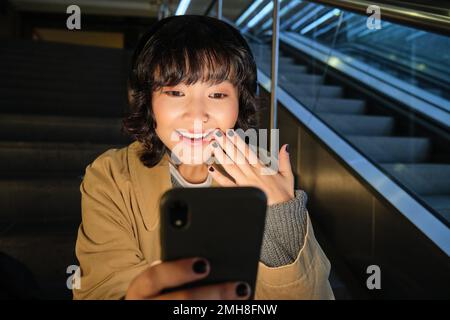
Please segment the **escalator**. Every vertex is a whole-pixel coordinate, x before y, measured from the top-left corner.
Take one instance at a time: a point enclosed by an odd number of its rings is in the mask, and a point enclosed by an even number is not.
[[[435,151],[431,138],[424,135],[412,136],[405,134],[401,135],[401,129],[396,126],[396,120],[394,116],[384,115],[371,108],[366,99],[352,99],[346,95],[343,86],[327,84],[323,75],[308,72],[308,65],[296,62],[295,58],[280,55],[280,85],[305,105],[310,106],[318,116],[371,159],[414,191],[420,196],[446,221],[450,222],[450,162],[440,162],[439,159],[450,160],[449,148],[443,156],[442,150]],[[270,56],[258,55],[258,52],[267,52],[271,47],[254,45],[253,49],[257,60],[262,72],[270,73]],[[433,184],[428,183],[431,178]]]
[[[278,74],[280,113],[278,127],[295,135],[294,125],[299,128],[298,138],[294,139],[285,134],[286,140],[298,146],[297,173],[300,177],[300,185],[310,196],[310,211],[324,235],[324,242],[331,242],[329,249],[343,273],[354,274],[347,281],[359,284],[353,296],[382,298],[397,297],[448,297],[448,292],[439,283],[448,278],[450,267],[449,253],[450,237],[450,103],[449,99],[450,41],[447,36],[386,21],[380,31],[367,29],[365,17],[360,14],[308,1],[282,1],[280,7]],[[272,42],[272,12],[271,1],[253,1],[235,22],[246,36],[251,45],[260,74],[259,78],[261,86],[270,91],[270,85],[263,85],[271,78]],[[389,280],[388,289],[381,293],[368,291],[362,279],[367,278],[364,267],[373,264],[382,264]],[[351,193],[358,197],[358,191],[340,182],[351,180],[355,177],[371,197],[361,201],[369,204],[359,206],[360,199],[351,200]],[[325,153],[339,159],[339,164],[321,168],[316,167],[319,155],[325,157]],[[333,145],[345,144],[357,157],[346,159],[333,152]],[[315,122],[325,124],[327,129],[338,137],[332,143],[326,135],[310,129]],[[342,166],[351,177],[333,177]],[[326,183],[336,184],[346,191],[328,190]],[[351,214],[335,207],[345,205],[348,196]],[[401,272],[401,264],[413,264],[411,272]],[[425,259],[436,264],[432,267],[427,267],[416,259]],[[436,275],[428,278],[417,275],[425,270]],[[334,207],[323,203],[329,201],[328,197],[335,198]],[[407,197],[411,204],[404,206],[398,205]],[[417,251],[409,253],[413,243],[417,244]],[[317,151],[324,144],[329,146],[325,150]],[[338,220],[344,220],[348,226],[342,226]],[[365,245],[355,245],[351,241],[359,241]],[[367,231],[358,235],[357,228]],[[430,54],[430,46],[437,50]],[[395,244],[384,240],[389,237]],[[425,227],[429,222],[433,228]]]
[[[13,284],[21,290],[14,293],[19,297],[45,299],[71,299],[72,295],[66,284],[69,267],[77,264],[74,247],[81,218],[80,184],[87,164],[92,162],[97,156],[106,150],[128,144],[129,140],[120,134],[121,121],[127,106],[126,83],[130,53],[124,50],[13,39],[3,41],[0,51],[0,113],[0,166],[0,241],[1,255],[6,255],[19,261],[29,269],[37,283],[35,292],[27,292],[29,284]],[[5,278],[10,273],[13,280],[18,278],[20,267],[16,271],[3,269]]]

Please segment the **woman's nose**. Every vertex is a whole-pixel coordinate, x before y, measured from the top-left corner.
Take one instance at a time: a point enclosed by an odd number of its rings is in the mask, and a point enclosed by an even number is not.
[[[207,109],[207,107],[203,104],[200,103],[189,107],[185,114],[185,118],[187,118],[187,120],[205,122],[209,117]]]

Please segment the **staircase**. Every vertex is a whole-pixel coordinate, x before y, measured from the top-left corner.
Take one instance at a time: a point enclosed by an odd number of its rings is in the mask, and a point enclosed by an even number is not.
[[[74,252],[76,236],[81,217],[79,186],[86,166],[107,149],[124,146],[130,142],[120,134],[121,120],[127,105],[126,82],[130,54],[122,50],[51,43],[41,43],[19,40],[5,40],[0,48],[0,236],[0,251],[25,264],[34,275],[40,288],[38,298],[70,299],[72,295],[66,286],[67,266],[78,264]]]

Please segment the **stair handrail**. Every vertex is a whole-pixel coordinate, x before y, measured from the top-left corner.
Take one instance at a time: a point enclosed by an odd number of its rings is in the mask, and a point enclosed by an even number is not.
[[[450,34],[450,23],[449,8],[438,8],[423,4],[423,5],[412,4],[401,1],[392,1],[388,4],[384,2],[376,1],[354,0],[310,0],[308,1],[335,7],[341,9],[367,15],[367,8],[372,5],[377,5],[380,9],[382,19],[425,30],[440,33],[446,35]]]

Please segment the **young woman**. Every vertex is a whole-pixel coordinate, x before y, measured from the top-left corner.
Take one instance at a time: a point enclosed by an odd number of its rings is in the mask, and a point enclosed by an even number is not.
[[[245,283],[226,283],[161,294],[162,289],[175,287],[204,278],[211,271],[208,261],[199,256],[172,262],[160,262],[158,202],[162,193],[172,187],[225,186],[257,186],[267,194],[268,208],[256,286],[255,299],[326,299],[334,298],[328,280],[330,264],[314,237],[313,231],[306,208],[306,194],[300,190],[294,190],[294,179],[290,165],[288,145],[284,145],[279,152],[279,167],[272,175],[262,174],[263,162],[249,160],[254,153],[234,130],[256,128],[257,97],[256,66],[247,43],[237,30],[223,21],[203,16],[177,16],[161,20],[142,38],[134,54],[129,83],[131,113],[124,121],[124,128],[136,141],[125,148],[108,150],[88,166],[80,188],[82,196],[82,223],[79,229],[76,250],[81,270],[81,288],[73,290],[75,299],[247,299],[250,295],[250,287]],[[172,156],[180,144],[185,147],[195,146],[201,150],[202,157],[193,157],[176,162]],[[211,164],[209,159],[225,159],[232,154],[244,155],[240,159]],[[194,126],[200,123],[202,128],[199,135],[194,132]]]

